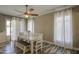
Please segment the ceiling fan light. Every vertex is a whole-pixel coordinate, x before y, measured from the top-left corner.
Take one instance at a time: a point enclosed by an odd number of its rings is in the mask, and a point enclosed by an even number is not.
[[[30,16],[26,15],[25,14],[25,18],[28,18]]]

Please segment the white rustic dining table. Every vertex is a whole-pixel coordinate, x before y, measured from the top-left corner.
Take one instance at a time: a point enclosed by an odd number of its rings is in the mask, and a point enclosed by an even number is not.
[[[34,42],[38,40],[38,39],[37,35],[30,35],[24,36],[26,35],[20,35],[19,38],[21,38],[25,41],[29,42],[31,47],[30,46],[31,50],[31,54],[35,53],[34,52]]]

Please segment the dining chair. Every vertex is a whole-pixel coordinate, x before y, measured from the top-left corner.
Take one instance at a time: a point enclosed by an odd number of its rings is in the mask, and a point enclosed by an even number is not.
[[[36,55],[40,50],[42,53],[43,43],[43,34],[40,34],[38,33],[36,42],[35,47],[35,51]]]

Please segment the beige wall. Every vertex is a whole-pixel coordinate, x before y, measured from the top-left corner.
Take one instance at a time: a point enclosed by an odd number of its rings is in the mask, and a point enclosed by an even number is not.
[[[73,46],[79,48],[79,13],[76,9],[78,8],[75,8],[71,11],[73,11],[72,15],[73,13],[73,40],[74,38],[73,42]]]
[[[0,15],[0,32],[6,31],[5,30],[5,20],[4,16]]]
[[[6,24],[4,16],[0,15],[0,43],[5,42],[7,41],[6,36],[5,27],[6,29]]]
[[[38,32],[43,33],[44,37],[45,41],[46,40],[52,41],[53,39],[53,24],[54,20],[53,22],[54,16],[53,18],[53,13],[51,13],[41,16],[37,17],[37,19],[35,21],[35,32]]]
[[[6,32],[0,32],[0,43],[1,43],[9,41],[10,40],[6,39],[7,37],[6,36]]]

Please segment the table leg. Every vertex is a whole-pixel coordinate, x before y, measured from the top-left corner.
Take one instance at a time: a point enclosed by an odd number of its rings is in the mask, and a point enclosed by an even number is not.
[[[32,55],[34,50],[33,47],[33,41],[31,41],[31,53]]]
[[[41,54],[42,52],[43,46],[43,42],[41,42]]]

